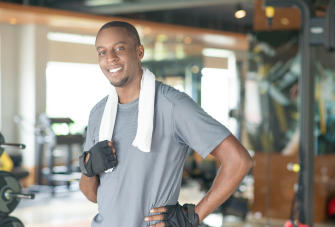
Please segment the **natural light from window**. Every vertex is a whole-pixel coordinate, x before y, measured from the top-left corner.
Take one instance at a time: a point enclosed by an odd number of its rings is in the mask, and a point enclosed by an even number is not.
[[[229,70],[212,68],[205,68],[202,70],[201,89],[201,105],[204,110],[217,120],[228,128],[232,133],[236,135],[237,131],[237,123],[236,119],[229,117],[229,111],[237,107],[238,99],[238,93],[237,80],[236,76],[232,75]]]
[[[70,117],[75,123],[71,128],[71,133],[81,133],[87,124],[90,110],[100,100],[108,94],[110,86],[108,81],[102,73],[98,65],[94,64],[68,63],[60,62],[48,62],[46,73],[47,87],[47,115],[50,117]]]
[[[239,99],[239,81],[236,68],[236,57],[234,52],[229,50],[221,49],[205,48],[202,53],[204,56],[211,57],[220,58],[224,58],[228,60],[228,64],[226,67],[218,68],[214,68],[206,67],[202,69],[201,88],[201,105],[203,109],[207,112],[214,118],[227,127],[235,136],[239,136],[238,125],[237,119],[229,116],[230,110],[238,109]]]

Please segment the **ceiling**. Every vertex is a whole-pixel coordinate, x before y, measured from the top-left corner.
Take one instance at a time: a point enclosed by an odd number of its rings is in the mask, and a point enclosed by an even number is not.
[[[0,0],[0,2],[4,2],[15,3],[30,6],[38,6],[69,11],[101,16],[128,18],[129,19],[139,19],[142,21],[149,21],[200,28],[205,28],[229,32],[248,33],[255,31],[261,31],[268,30],[263,4],[264,0]],[[294,8],[289,9],[279,9],[275,16],[272,30],[283,30],[298,29],[300,26],[300,20],[299,11]],[[312,10],[325,11],[325,8],[331,0],[303,0],[309,5]],[[235,19],[234,14],[239,7],[246,11],[246,16],[241,19]],[[286,22],[283,25],[282,21]]]
[[[8,2],[34,6],[41,6],[50,8],[66,10],[91,14],[107,16],[121,17],[158,22],[195,27],[206,28],[243,33],[249,33],[252,29],[254,0],[9,0],[1,2]],[[243,19],[235,19],[234,14],[238,7],[245,9],[247,13]]]

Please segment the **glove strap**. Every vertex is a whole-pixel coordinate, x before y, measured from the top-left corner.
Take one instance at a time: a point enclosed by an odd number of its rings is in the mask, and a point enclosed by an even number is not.
[[[92,169],[91,168],[87,168],[90,163],[90,162],[89,160],[86,164],[85,161],[85,159],[88,153],[90,152],[86,151],[85,151],[81,154],[79,158],[79,162],[80,168],[83,174],[89,177],[91,177],[96,176],[92,173]]]
[[[186,217],[191,224],[194,225],[198,226],[199,222],[199,217],[195,212],[195,205],[193,204],[184,204],[183,207],[186,208],[187,212],[187,217]]]

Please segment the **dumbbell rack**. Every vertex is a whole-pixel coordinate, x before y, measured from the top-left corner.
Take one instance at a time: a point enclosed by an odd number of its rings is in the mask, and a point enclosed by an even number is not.
[[[17,218],[9,215],[17,206],[21,199],[34,199],[35,195],[33,194],[25,194],[21,193],[21,186],[18,180],[14,176],[14,175],[9,172],[5,171],[0,171],[0,227],[24,227],[24,224]],[[5,143],[5,140],[2,134],[0,132],[0,157],[3,153],[5,148],[10,147],[18,149],[24,149],[26,145],[20,144]]]

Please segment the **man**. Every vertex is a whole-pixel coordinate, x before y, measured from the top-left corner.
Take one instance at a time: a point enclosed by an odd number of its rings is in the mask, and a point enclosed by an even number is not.
[[[141,67],[141,61],[144,55],[144,48],[141,44],[137,31],[133,26],[125,22],[113,21],[102,26],[96,37],[96,45],[100,67],[116,92],[116,105],[112,107],[115,102],[109,101],[113,95],[104,98],[91,110],[86,141],[83,154],[80,159],[81,167],[83,173],[80,182],[80,188],[84,195],[92,202],[97,202],[99,212],[92,222],[92,226],[107,227],[143,227],[147,226],[158,227],[176,226],[181,227],[196,227],[209,214],[225,201],[232,194],[252,165],[251,159],[245,148],[238,141],[227,129],[207,114],[185,94],[159,82],[155,81],[152,89],[148,84],[150,71]],[[190,147],[205,157],[210,154],[221,161],[221,166],[211,188],[207,194],[196,206],[189,204],[182,206],[178,204],[178,199],[184,162],[187,152]],[[150,142],[148,150],[135,143],[137,136],[143,132],[137,129],[144,128],[152,123],[152,132],[149,127]],[[153,102],[153,117],[142,113],[150,113],[145,103],[152,98]],[[108,109],[115,107],[115,121],[111,120],[111,126],[104,120],[114,113]],[[111,137],[101,138],[102,128],[112,131]],[[150,96],[141,95],[151,89],[155,92]],[[143,125],[143,120],[149,122]]]

